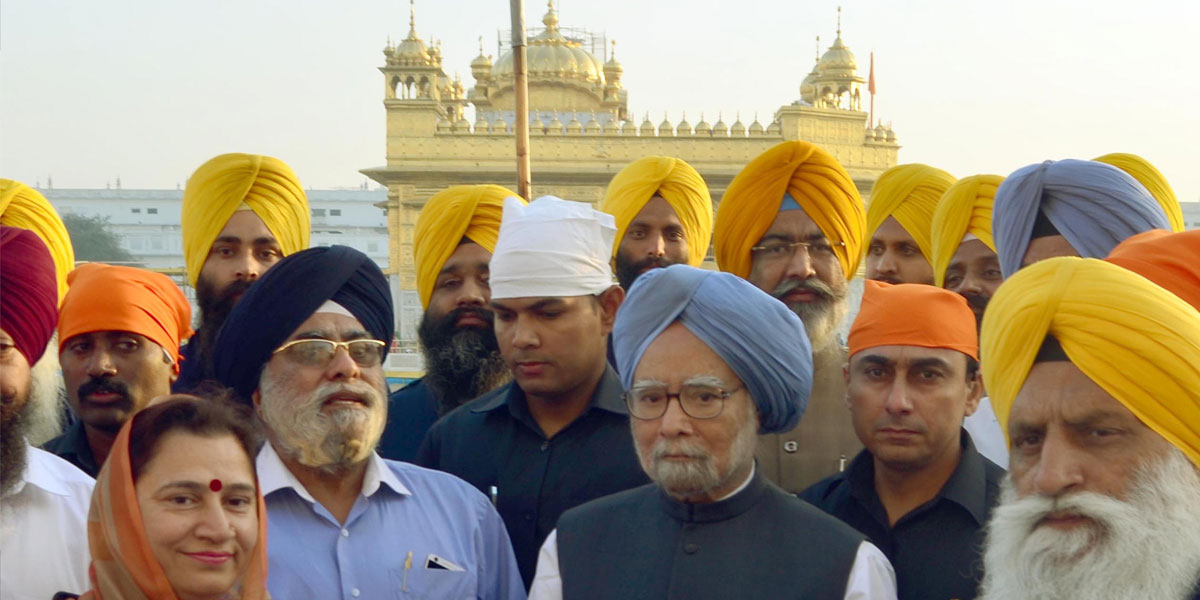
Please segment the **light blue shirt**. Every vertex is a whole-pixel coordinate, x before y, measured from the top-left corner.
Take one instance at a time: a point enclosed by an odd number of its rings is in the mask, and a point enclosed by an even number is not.
[[[472,486],[451,475],[372,455],[365,474],[363,487],[343,526],[325,507],[315,501],[267,443],[256,459],[260,486],[266,500],[268,521],[268,589],[273,597],[291,599],[466,599],[524,599],[526,595],[504,524],[487,498]],[[448,568],[430,568],[436,562]]]

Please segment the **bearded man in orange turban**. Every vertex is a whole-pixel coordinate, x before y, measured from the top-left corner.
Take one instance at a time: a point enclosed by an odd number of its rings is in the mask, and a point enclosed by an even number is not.
[[[1200,398],[1200,312],[1179,297],[1131,270],[1100,260],[1060,256],[1025,267],[1002,284],[985,314],[982,332],[982,372],[997,415],[1009,438],[1011,476],[1002,483],[1001,501],[990,522],[984,560],[984,599],[1137,598],[1194,598],[1200,582]]]
[[[155,398],[169,393],[181,367],[181,343],[192,334],[190,305],[180,288],[164,275],[136,268],[89,263],[74,270],[68,277],[70,289],[61,306],[58,319],[59,357],[71,407],[78,420],[62,435],[46,444],[45,448],[95,477],[103,464],[122,425],[134,414]]]
[[[750,162],[731,182],[718,206],[714,231],[714,249],[719,269],[739,276],[783,302],[802,319],[814,353],[814,387],[804,421],[791,432],[761,436],[757,456],[758,464],[768,478],[790,492],[797,493],[826,476],[839,471],[845,460],[862,448],[849,422],[844,400],[845,384],[840,370],[846,361],[846,349],[836,337],[837,327],[848,312],[848,282],[855,274],[862,256],[866,225],[864,206],[856,185],[844,168],[827,151],[804,141],[788,141],[773,147]]]
[[[195,287],[201,322],[195,338],[184,349],[185,365],[173,389],[185,393],[213,374],[211,350],[217,333],[235,304],[250,285],[281,258],[309,247],[310,215],[306,195],[296,175],[287,164],[271,156],[231,153],[214,157],[199,167],[188,180],[183,199],[181,221],[184,255],[189,283]]]
[[[418,294],[425,310],[418,331],[427,374],[389,396],[389,419],[377,450],[387,459],[412,462],[429,426],[451,410],[509,381],[511,373],[500,355],[493,327],[494,315],[490,305],[490,260],[497,241],[505,198],[520,198],[515,192],[498,185],[452,186],[430,197],[418,216],[413,242]]]
[[[707,253],[712,235],[713,213],[711,197],[706,184],[698,172],[682,159],[660,156],[648,156],[629,164],[614,177],[607,189],[599,210],[613,215],[617,225],[617,242],[613,249],[615,273],[622,288],[629,290],[637,277],[649,270],[677,264],[701,265]]]

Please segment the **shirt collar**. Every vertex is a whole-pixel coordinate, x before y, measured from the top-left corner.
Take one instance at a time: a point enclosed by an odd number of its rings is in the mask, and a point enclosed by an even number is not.
[[[939,492],[927,505],[945,499],[960,505],[968,511],[980,526],[987,521],[987,488],[986,473],[982,456],[978,453],[967,431],[962,430],[960,434],[961,453],[959,463]],[[851,463],[847,471],[847,477],[852,495],[865,505],[880,504],[874,486],[874,464],[873,457],[867,450],[863,450]]]
[[[18,485],[28,484],[36,487],[48,493],[59,496],[68,497],[72,495],[72,491],[65,485],[65,481],[50,469],[44,457],[39,455],[38,451],[26,443],[26,465],[22,482]],[[14,488],[13,493],[21,490]]]
[[[261,449],[256,461],[260,490],[264,497],[281,489],[290,488],[298,495],[310,503],[316,502],[304,486],[287,467],[269,442]],[[373,452],[366,466],[361,494],[369,498],[378,491],[381,485],[386,485],[399,495],[412,495],[407,487],[403,485],[381,457]]]
[[[589,402],[589,408],[597,408],[620,415],[628,415],[627,408],[622,398],[624,390],[618,375],[611,365],[606,365],[606,369]],[[471,409],[475,413],[490,412],[506,406],[513,408],[525,409],[525,394],[515,381],[482,397],[480,403]]]

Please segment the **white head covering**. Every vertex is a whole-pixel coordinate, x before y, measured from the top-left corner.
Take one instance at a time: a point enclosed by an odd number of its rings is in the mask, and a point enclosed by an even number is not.
[[[490,285],[492,299],[532,297],[565,297],[598,294],[615,284],[609,262],[617,231],[614,216],[594,210],[589,204],[562,200],[552,196],[543,196],[525,206],[514,197],[505,200],[498,239],[490,263]]]

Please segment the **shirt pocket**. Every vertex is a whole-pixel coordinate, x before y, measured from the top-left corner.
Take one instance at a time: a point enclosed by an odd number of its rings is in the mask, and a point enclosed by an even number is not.
[[[407,580],[405,580],[405,570],[402,566],[391,569],[391,575],[397,598],[420,600],[461,600],[477,598],[477,575],[469,571],[454,571],[439,569],[428,569],[422,564],[418,565],[414,563],[407,573]]]

